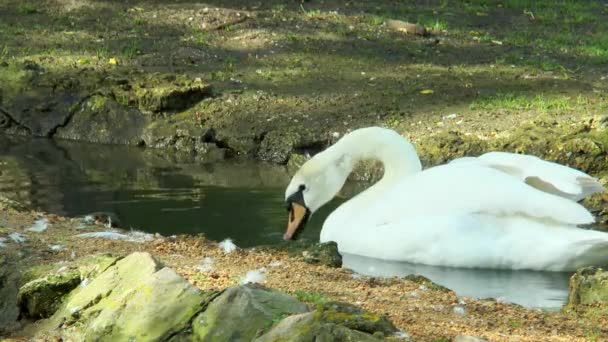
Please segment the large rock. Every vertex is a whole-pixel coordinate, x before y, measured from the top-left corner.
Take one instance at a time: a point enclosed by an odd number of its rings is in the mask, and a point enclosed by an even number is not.
[[[87,141],[96,143],[136,145],[141,142],[141,136],[144,128],[148,122],[148,118],[136,109],[126,107],[118,103],[110,97],[102,95],[94,95],[87,100],[76,110],[67,124],[63,127],[58,127],[56,131],[55,137],[67,139]]]
[[[244,341],[251,341],[260,333],[284,317],[293,314],[302,313],[308,311],[308,307],[289,295],[253,284],[228,288],[224,293],[212,302],[204,312],[197,316],[193,322],[193,329],[195,340],[200,341],[229,341],[233,342]]]
[[[214,293],[205,293],[194,287],[171,269],[164,268],[147,253],[133,253],[106,270],[85,286],[79,287],[71,293],[69,298],[45,325],[45,333],[54,333],[65,340],[96,341],[134,341],[165,340],[188,328],[193,317],[214,297]]]
[[[569,294],[566,309],[582,313],[587,313],[603,315],[608,315],[608,272],[601,268],[591,267],[586,267],[578,270],[575,274],[571,276],[569,284]]]

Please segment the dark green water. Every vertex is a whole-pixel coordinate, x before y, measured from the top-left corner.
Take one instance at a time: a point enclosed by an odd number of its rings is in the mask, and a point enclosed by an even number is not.
[[[114,146],[106,146],[40,139],[14,139],[0,136],[0,192],[28,206],[60,215],[77,216],[102,211],[115,213],[120,218],[122,228],[161,233],[166,236],[183,233],[195,234],[202,233],[214,240],[233,239],[238,246],[245,247],[280,242],[285,228],[287,216],[284,204],[284,189],[290,179],[284,168],[267,164],[242,162],[208,163],[162,151]],[[450,288],[460,295],[485,298],[494,297],[532,307],[557,308],[566,301],[568,273],[456,269],[385,261],[346,255],[343,264],[361,274],[385,277],[421,274],[440,284]],[[313,216],[302,236],[314,240],[318,239],[322,222],[341,200],[335,200]]]
[[[118,146],[107,146],[40,139],[29,140],[0,137],[0,192],[30,207],[62,215],[75,216],[102,211],[115,213],[120,220],[120,227],[170,235],[184,233],[193,234],[202,233],[214,240],[232,238],[238,246],[246,247],[280,241],[285,228],[287,217],[284,204],[284,189],[290,179],[284,168],[267,164],[244,162],[232,162],[210,164],[165,152]],[[312,239],[318,238],[323,219],[334,207],[333,203],[314,216],[302,235]]]

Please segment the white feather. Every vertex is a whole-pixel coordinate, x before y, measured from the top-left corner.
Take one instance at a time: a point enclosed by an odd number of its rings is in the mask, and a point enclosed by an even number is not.
[[[11,233],[10,235],[9,233],[9,238],[13,241],[17,243],[22,243],[26,241],[26,237],[21,234],[17,233]]]
[[[540,190],[573,200],[578,201],[589,195],[605,191],[604,187],[600,184],[598,180],[580,171],[556,163],[543,160],[535,156],[518,154],[505,152],[489,152],[476,158],[470,157],[455,159],[450,163],[472,162],[491,167],[515,177]]]
[[[33,225],[28,229],[29,231],[38,232],[42,232],[48,229],[49,221],[48,219],[44,218],[43,218],[35,221]]]
[[[248,271],[243,279],[241,280],[241,284],[254,283],[262,284],[266,282],[266,269],[264,268],[259,268],[261,269],[252,270]]]
[[[237,247],[230,238],[227,238],[219,243],[218,245],[221,250],[226,254],[232,253],[232,252],[236,251]]]

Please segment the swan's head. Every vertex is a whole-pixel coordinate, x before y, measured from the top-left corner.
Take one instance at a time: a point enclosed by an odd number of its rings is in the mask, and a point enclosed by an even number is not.
[[[346,154],[341,154],[334,148],[330,148],[325,151],[318,154],[304,164],[293,177],[285,192],[285,196],[287,207],[289,214],[287,228],[283,238],[287,240],[297,237],[297,233],[301,231],[307,222],[308,218],[317,210],[332,199],[338,192],[344,184],[348,175],[352,169],[350,156]]]

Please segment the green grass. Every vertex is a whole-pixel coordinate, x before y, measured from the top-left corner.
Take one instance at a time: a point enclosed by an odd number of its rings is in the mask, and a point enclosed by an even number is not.
[[[302,290],[299,290],[295,292],[295,294],[297,299],[304,302],[312,303],[316,305],[322,305],[328,301],[328,300],[323,294],[316,292],[310,292]]]
[[[498,93],[500,94],[476,100],[470,104],[470,109],[475,110],[495,110],[499,109],[514,110],[533,110],[542,113],[546,113],[550,111],[560,111],[571,110],[576,106],[589,106],[589,99],[581,95],[574,99],[568,96],[546,96],[542,94],[533,96],[527,95],[508,93]]]
[[[19,12],[23,14],[34,14],[39,12],[38,8],[35,5],[31,4],[25,3],[20,5],[19,6]]]

